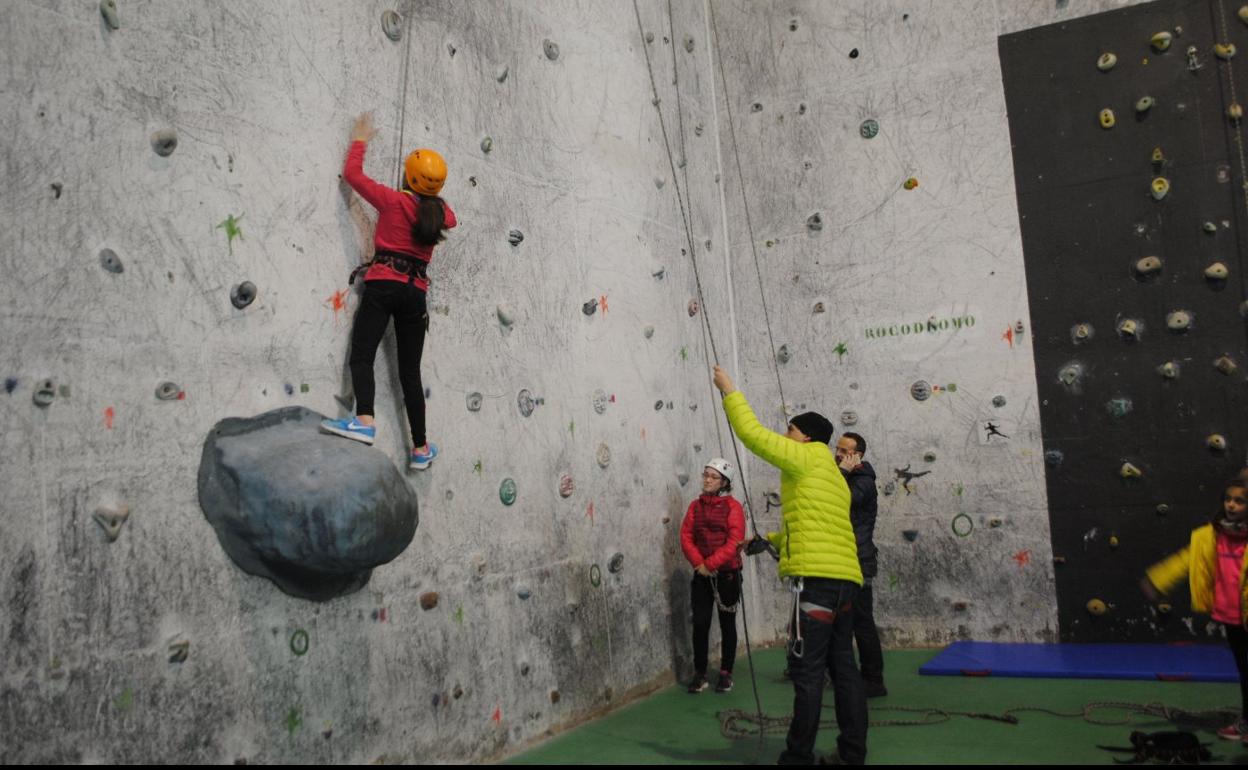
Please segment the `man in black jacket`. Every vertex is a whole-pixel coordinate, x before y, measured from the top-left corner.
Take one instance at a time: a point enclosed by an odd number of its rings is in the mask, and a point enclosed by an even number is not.
[[[835,454],[851,492],[851,520],[855,532],[859,559],[864,579],[864,584],[855,603],[854,610],[853,633],[857,645],[862,678],[867,697],[879,697],[887,694],[883,679],[883,657],[881,644],[873,614],[872,582],[878,571],[877,552],[873,537],[877,513],[877,500],[876,475],[871,465],[863,460],[866,449],[865,439],[859,434],[846,432],[837,440]]]

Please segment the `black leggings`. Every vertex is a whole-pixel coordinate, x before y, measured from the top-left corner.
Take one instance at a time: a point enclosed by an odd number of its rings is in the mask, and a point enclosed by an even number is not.
[[[695,573],[691,583],[691,600],[693,619],[693,647],[695,670],[698,675],[706,676],[708,660],[709,635],[713,610],[717,610],[721,635],[721,669],[731,673],[734,666],[737,645],[736,612],[726,612],[716,607],[711,579]],[[721,602],[733,608],[740,598],[741,570],[720,570],[717,575],[716,582]]]
[[[394,319],[400,379],[414,447],[425,446],[425,402],[420,368],[424,341],[428,326],[426,293],[414,285],[390,280],[367,281],[354,321],[349,362],[356,401],[356,415],[373,416],[375,395],[374,363],[377,351],[392,315]]]
[[[1240,679],[1242,716],[1248,719],[1248,633],[1243,626],[1236,624],[1224,624],[1227,639],[1238,670]]]

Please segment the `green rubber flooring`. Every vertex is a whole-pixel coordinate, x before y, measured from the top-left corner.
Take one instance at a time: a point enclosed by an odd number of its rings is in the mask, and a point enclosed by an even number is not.
[[[784,745],[784,728],[766,734],[761,746],[757,736],[736,740],[724,737],[716,713],[729,708],[755,712],[748,661],[739,660],[733,693],[690,695],[675,685],[608,715],[561,734],[507,761],[513,764],[543,764],[774,763]],[[868,764],[1112,764],[1112,755],[1096,745],[1128,746],[1131,730],[1154,731],[1177,729],[1163,718],[1104,707],[1091,715],[1098,721],[1131,720],[1132,724],[1098,725],[1084,719],[1020,712],[1017,724],[955,716],[943,723],[918,726],[872,726],[868,738]],[[939,651],[929,649],[886,652],[887,697],[869,700],[871,721],[924,719],[923,715],[891,710],[887,707],[925,708],[998,714],[1017,707],[1041,707],[1063,712],[1079,712],[1090,702],[1157,704],[1193,711],[1236,707],[1240,689],[1234,684],[1101,680],[919,677],[918,669]],[[754,652],[763,712],[774,717],[791,713],[793,688],[781,675],[785,660],[781,648]],[[1195,729],[1221,763],[1248,763],[1248,750],[1237,743],[1218,740],[1211,730]],[[835,748],[835,725],[821,729],[816,751],[829,754]],[[823,720],[833,720],[832,693],[827,691]]]

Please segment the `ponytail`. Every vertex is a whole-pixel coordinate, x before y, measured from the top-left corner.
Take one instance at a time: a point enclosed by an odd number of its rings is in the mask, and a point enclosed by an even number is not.
[[[412,224],[411,235],[413,242],[418,245],[427,246],[433,246],[445,240],[445,210],[441,197],[418,194],[418,213],[417,220]]]

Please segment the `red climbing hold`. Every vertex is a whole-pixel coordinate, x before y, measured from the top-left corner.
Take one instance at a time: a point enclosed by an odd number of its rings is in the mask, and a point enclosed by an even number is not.
[[[110,406],[104,411],[104,419],[106,428],[111,430],[113,426],[115,414],[114,408]]]
[[[1020,569],[1023,568],[1029,564],[1031,557],[1031,551],[1026,549],[1018,552],[1012,557],[1017,563]]]
[[[502,716],[500,707],[496,707],[490,720],[496,724],[500,724]]]
[[[1003,340],[1007,341],[1011,349],[1013,348],[1015,331],[1013,327],[1008,327],[1004,334],[1002,336]]]

